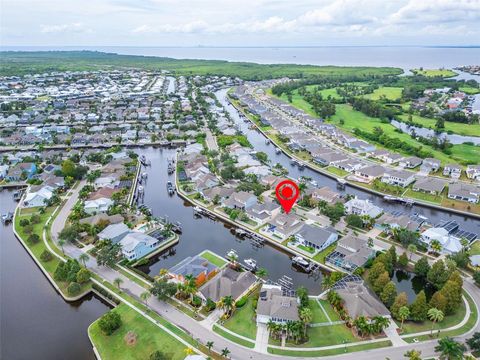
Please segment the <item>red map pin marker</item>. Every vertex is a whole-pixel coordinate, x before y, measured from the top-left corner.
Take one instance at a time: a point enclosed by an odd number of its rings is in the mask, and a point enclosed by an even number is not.
[[[300,192],[298,187],[296,183],[290,180],[284,180],[277,185],[276,190],[276,196],[282,207],[287,214],[289,213],[293,206],[299,196]]]

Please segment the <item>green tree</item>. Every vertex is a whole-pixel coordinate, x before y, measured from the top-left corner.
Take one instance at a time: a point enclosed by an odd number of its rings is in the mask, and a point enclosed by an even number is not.
[[[114,279],[113,282],[116,287],[117,285],[117,287],[119,290],[122,283],[123,283],[123,279],[119,277],[118,277]]]
[[[266,278],[268,275],[268,271],[264,268],[260,268],[256,271],[256,275],[261,278]]]
[[[378,263],[374,263],[370,270],[368,274],[368,280],[371,285],[373,285],[376,281],[378,277],[386,271],[384,264],[380,262],[376,262]]]
[[[89,258],[88,254],[84,253],[83,253],[79,255],[79,258],[78,258],[80,262],[82,262],[84,267],[86,266],[86,262],[90,259]]]
[[[466,342],[472,351],[476,352],[480,351],[480,332],[475,332],[472,337],[466,340]]]
[[[111,310],[105,314],[99,319],[99,323],[98,323],[101,330],[105,335],[109,336],[115,332],[115,331],[121,327],[122,323],[121,317],[115,310]]]
[[[428,317],[432,322],[431,335],[433,335],[433,330],[435,323],[437,323],[443,321],[444,317],[444,313],[440,310],[436,308],[430,308],[428,311],[427,315]]]
[[[427,319],[428,306],[425,293],[423,290],[416,296],[416,298],[410,307],[410,315],[412,320],[417,321],[423,321]]]
[[[381,293],[380,297],[383,303],[388,307],[390,307],[393,303],[395,299],[397,294],[397,290],[394,282],[390,280],[386,285]]]
[[[67,292],[70,296],[74,296],[79,294],[81,290],[81,287],[79,283],[75,282],[71,282],[68,286],[67,288]]]
[[[462,288],[456,281],[452,280],[448,280],[444,287],[440,290],[441,294],[445,297],[446,301],[445,312],[448,315],[452,314],[458,309],[462,302]]]
[[[76,277],[77,282],[81,284],[85,283],[90,280],[91,275],[90,271],[85,268],[82,268],[77,272]]]
[[[140,294],[140,298],[144,303],[146,306],[148,303],[148,299],[150,298],[152,294],[149,291],[145,291]]]
[[[445,264],[443,260],[437,260],[432,266],[427,275],[427,280],[432,284],[438,289],[442,288],[448,279],[449,275],[449,274],[446,268],[445,269]]]
[[[390,309],[393,317],[395,319],[400,320],[400,308],[404,307],[408,305],[408,300],[407,295],[405,292],[401,292],[401,293],[397,295]]]
[[[102,266],[106,266],[113,267],[116,262],[121,249],[121,244],[113,244],[110,242],[106,242],[97,252],[96,261],[97,259],[97,265]]]
[[[404,355],[404,357],[408,358],[410,360],[422,360],[421,355],[421,351],[418,351],[414,349],[407,351]]]
[[[390,278],[388,272],[384,271],[376,280],[372,287],[376,294],[381,294],[384,289],[389,282],[390,282]]]
[[[398,257],[397,258],[396,247],[393,245],[392,244],[388,251],[389,256],[390,254],[390,259],[392,267],[395,268],[397,263]]]
[[[447,302],[447,300],[440,290],[436,292],[435,292],[430,300],[429,305],[431,308],[435,308],[442,311],[444,313],[446,312]]]
[[[404,321],[408,319],[410,315],[410,311],[408,307],[409,306],[403,306],[399,309],[398,316],[399,320],[401,321],[401,325],[400,329],[403,330],[403,327]]]
[[[33,233],[31,234],[30,234],[27,240],[28,243],[31,244],[36,244],[40,242],[40,236],[37,234]]]
[[[409,244],[407,248],[408,252],[410,253],[409,260],[411,260],[412,255],[416,253],[417,249],[417,246],[414,244]]]
[[[398,266],[401,268],[406,268],[408,264],[408,257],[406,252],[405,252],[399,257],[398,262]]]
[[[152,287],[149,291],[160,300],[163,301],[167,300],[167,299],[175,294],[177,290],[177,286],[173,283],[168,282],[166,278],[160,278],[154,282]]]
[[[171,356],[167,355],[162,352],[158,350],[150,354],[149,359],[150,360],[166,360],[171,359]]]
[[[436,352],[440,353],[440,360],[460,360],[463,358],[463,354],[466,350],[466,347],[462,344],[449,337],[446,337],[439,340],[438,344],[435,348]]]
[[[207,347],[210,353],[211,353],[211,349],[213,348],[214,344],[214,342],[212,341],[207,341],[205,346]]]
[[[221,350],[221,356],[225,357],[226,358],[228,357],[231,352],[228,348],[225,348]]]
[[[414,273],[418,276],[424,278],[426,278],[430,270],[430,266],[428,262],[428,258],[426,256],[422,256],[415,264],[414,269]]]
[[[232,296],[228,295],[230,296],[225,296],[221,298],[218,305],[223,309],[227,318],[230,317],[235,307],[235,302],[232,297]]]

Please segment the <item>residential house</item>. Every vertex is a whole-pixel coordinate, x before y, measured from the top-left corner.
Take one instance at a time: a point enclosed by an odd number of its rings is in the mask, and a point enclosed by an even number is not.
[[[122,222],[118,223],[110,224],[97,235],[100,240],[109,240],[113,242],[111,243],[118,243],[127,233],[131,231],[127,225],[126,225]]]
[[[262,230],[270,235],[272,235],[274,239],[277,238],[281,239],[282,241],[291,236],[295,234],[304,224],[302,220],[296,215],[292,213],[287,214],[281,213],[268,222],[267,227]]]
[[[340,201],[341,201],[341,195],[338,193],[332,190],[327,186],[320,188],[308,188],[306,192],[307,195],[311,195],[313,200],[317,202],[323,201],[330,205],[334,204]]]
[[[472,203],[478,203],[480,196],[480,187],[475,185],[459,182],[455,183],[449,185],[448,192],[448,198],[456,200],[466,201]]]
[[[226,296],[230,296],[235,300],[237,300],[246,293],[257,283],[257,279],[255,275],[248,271],[238,272],[229,267],[225,267],[214,277],[200,288],[199,291],[204,300],[210,299],[215,302],[217,302],[222,298]]]
[[[84,218],[79,221],[80,224],[87,224],[93,226],[103,223],[108,225],[113,224],[123,223],[124,219],[122,215],[118,214],[112,215],[108,215],[104,213],[100,213],[95,215]]]
[[[399,165],[402,167],[412,169],[417,167],[421,165],[423,161],[423,160],[417,157],[413,156],[404,159],[399,162]]]
[[[451,254],[456,253],[462,250],[463,247],[461,243],[459,238],[450,234],[448,230],[443,227],[434,227],[428,229],[422,233],[420,238],[422,242],[426,244],[427,246],[431,246],[431,241],[436,240],[440,243],[442,248],[441,253]]]
[[[433,158],[425,158],[422,163],[421,168],[420,170],[424,173],[436,172],[440,169],[441,163],[441,161],[437,159]]]
[[[449,176],[454,179],[459,179],[461,175],[462,171],[462,167],[460,165],[456,164],[449,164],[444,167],[443,174],[445,176]]]
[[[329,228],[320,227],[308,224],[304,224],[299,231],[294,234],[295,238],[301,245],[315,249],[316,252],[322,251],[324,250],[338,240],[338,235],[334,228],[328,227]]]
[[[108,210],[114,203],[111,199],[103,197],[93,200],[89,200],[85,201],[84,206],[84,211],[88,214],[90,215],[108,211]]]
[[[351,234],[348,234],[339,240],[338,240],[336,248],[333,252],[326,257],[326,262],[336,267],[352,272],[357,268],[363,266],[367,261],[375,256],[375,250],[369,247],[367,241]]]
[[[434,195],[440,194],[447,185],[447,181],[438,178],[430,177],[424,177],[424,178],[417,180],[413,186],[412,185],[412,190],[415,191],[427,193]]]
[[[413,173],[405,170],[386,169],[381,181],[388,184],[396,186],[406,187],[407,186],[415,181],[415,177]]]
[[[23,163],[18,163],[10,167],[7,174],[6,179],[9,181],[20,181],[24,179],[31,179],[35,174],[37,170],[35,163],[25,163],[21,162]]]
[[[466,173],[468,178],[471,179],[476,180],[480,180],[480,165],[468,165],[467,168]]]
[[[238,192],[234,192],[230,197],[223,201],[223,206],[233,209],[239,209],[244,211],[254,206],[257,202],[257,197],[253,194],[243,191]]]
[[[272,321],[281,324],[286,324],[287,322],[300,320],[298,312],[299,308],[299,302],[297,297],[284,294],[281,286],[269,284],[263,284],[257,304],[256,315],[256,320],[258,324],[266,324]]]
[[[355,175],[361,179],[361,180],[366,182],[369,183],[373,182],[374,180],[383,176],[384,176],[385,171],[386,171],[384,167],[379,165],[370,165],[372,166],[367,166],[356,170]]]
[[[48,202],[54,195],[54,189],[50,186],[43,186],[36,191],[30,191],[27,193],[23,202],[23,206],[28,208],[32,207],[36,207],[45,206]]]
[[[156,249],[160,243],[160,240],[142,232],[130,231],[119,242],[122,248],[122,253],[125,258],[129,260],[136,260],[141,258],[147,255]]]
[[[385,306],[372,292],[362,281],[361,283],[354,281],[349,282],[344,282],[341,287],[334,290],[339,294],[343,301],[343,305],[349,316],[353,319],[363,316],[369,319],[379,316],[390,318],[390,311]]]
[[[216,275],[218,271],[218,267],[211,263],[207,260],[199,255],[194,256],[190,256],[183,260],[181,262],[169,269],[170,276],[180,282],[184,282],[187,275],[191,275],[195,278],[197,287],[199,287],[209,279]]]
[[[348,214],[355,214],[361,216],[368,216],[371,218],[375,218],[379,216],[383,211],[383,209],[375,205],[369,200],[364,200],[360,199],[356,198],[351,199],[345,203],[345,212]]]
[[[385,213],[377,219],[375,226],[382,229],[387,233],[391,233],[392,229],[407,229],[411,231],[416,231],[420,228],[421,223],[413,219],[406,215],[400,214],[402,215],[387,213]]]
[[[280,213],[281,209],[280,205],[273,201],[266,201],[263,203],[258,203],[246,210],[246,214],[250,219],[258,224],[258,225],[267,223]]]
[[[201,193],[204,197],[205,199],[213,202],[216,197],[220,203],[221,202],[222,202],[232,194],[236,191],[233,187],[223,186],[215,186],[217,187],[207,188],[201,191]]]

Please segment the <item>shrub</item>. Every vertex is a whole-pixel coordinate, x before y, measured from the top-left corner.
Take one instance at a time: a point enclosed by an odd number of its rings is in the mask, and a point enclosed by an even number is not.
[[[197,308],[201,306],[202,302],[200,297],[196,296],[193,296],[191,303],[191,305]]]
[[[44,250],[40,256],[40,260],[44,262],[48,262],[52,260],[53,259],[53,255],[47,250]]]
[[[239,308],[243,307],[246,303],[248,299],[246,296],[244,296],[238,300],[235,305],[238,309]]]
[[[80,293],[81,289],[81,288],[80,284],[76,282],[71,282],[67,288],[67,293],[72,296],[78,295]]]
[[[31,244],[37,244],[40,240],[40,238],[38,234],[34,234],[34,233],[32,234],[28,237],[27,242]]]
[[[212,299],[208,298],[206,302],[206,306],[205,306],[207,311],[209,311],[209,312],[215,309],[216,308],[216,304]]]
[[[78,283],[82,284],[86,282],[90,279],[91,275],[90,271],[84,268],[81,268],[76,275],[76,279]]]
[[[99,321],[99,326],[101,330],[105,335],[109,336],[119,328],[122,324],[121,316],[116,312],[113,309],[102,316]]]
[[[36,224],[40,223],[41,219],[39,215],[35,214],[33,214],[30,219],[30,223],[32,224]]]
[[[22,219],[19,221],[19,225],[22,227],[24,227],[30,224],[30,221],[27,219]]]

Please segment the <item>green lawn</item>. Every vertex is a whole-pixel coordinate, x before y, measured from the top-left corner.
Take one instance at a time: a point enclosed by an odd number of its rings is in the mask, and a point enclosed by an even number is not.
[[[302,245],[298,245],[298,248],[302,250],[311,254],[314,254],[315,253],[315,249],[312,247],[310,247]]]
[[[313,259],[318,262],[323,264],[325,263],[325,259],[330,253],[334,251],[336,247],[336,243],[334,243],[316,255],[315,255]]]
[[[480,136],[480,124],[465,124],[445,121],[445,131],[468,136]],[[416,123],[421,124],[426,128],[435,129],[436,119],[424,117],[417,115],[412,115],[412,121]],[[399,119],[407,123],[409,117],[408,114],[398,115]]]
[[[320,304],[322,305],[325,312],[322,309],[316,299],[309,299],[309,305],[312,310],[313,316],[312,323],[322,323],[329,322],[329,320],[325,314],[326,312],[332,322],[339,321],[340,319],[331,306],[327,301],[323,300],[319,300]]]
[[[170,359],[177,360],[181,360],[185,358],[185,345],[126,305],[122,304],[114,310],[120,314],[123,322],[121,327],[110,336],[104,335],[101,331],[98,324],[98,320],[93,323],[89,328],[89,334],[95,346],[103,359],[148,359],[151,353],[157,350],[161,351]],[[124,338],[129,331],[133,331],[137,337],[135,345],[126,345]]]
[[[414,191],[412,189],[408,189],[404,194],[404,196],[410,197],[412,198],[421,200],[434,203],[436,204],[440,204],[443,200],[443,196],[439,195],[434,195],[426,193]]]
[[[247,303],[240,308],[237,308],[231,318],[230,318],[222,325],[226,328],[238,334],[249,338],[255,340],[256,336],[257,328],[256,324],[255,313],[252,306],[253,299],[253,295],[249,295]]]
[[[471,86],[466,86],[464,87],[460,87],[459,90],[466,93],[467,94],[472,95],[480,93],[480,88],[470,87]]]
[[[327,171],[340,177],[343,177],[349,174],[350,173],[342,169],[337,168],[333,166],[329,166],[324,169],[327,170]]]
[[[417,74],[429,77],[435,77],[440,76],[445,78],[449,77],[453,77],[457,75],[457,73],[451,70],[447,69],[412,69],[411,71],[416,74]]]
[[[434,332],[439,328],[443,329],[451,327],[459,323],[464,319],[466,312],[465,304],[462,301],[462,304],[455,314],[445,316],[444,320],[438,324],[435,323]],[[427,331],[431,330],[432,326],[432,321],[417,322],[409,321],[404,323],[403,330],[403,334],[411,334],[419,332]],[[400,326],[400,322],[396,321],[399,326]]]
[[[401,98],[402,96],[402,92],[403,88],[401,87],[381,87],[377,89],[371,94],[364,95],[364,97],[373,100],[378,100],[382,99],[391,100],[397,100]]]
[[[200,254],[201,257],[207,260],[214,265],[220,268],[224,266],[227,262],[219,256],[216,254],[208,250],[206,250]]]
[[[308,102],[304,100],[303,96],[299,95],[297,91],[298,90],[296,90],[292,92],[292,100],[291,104],[288,100],[288,96],[285,94],[281,94],[283,95],[277,98],[279,98],[287,103],[288,103],[300,109],[313,116],[317,116],[313,110],[312,106]],[[276,96],[272,94],[271,89],[268,89],[267,93],[272,96]]]
[[[480,240],[478,240],[474,242],[471,247],[470,252],[471,255],[480,255]]]
[[[372,343],[364,344],[347,347],[343,347],[332,349],[325,350],[303,351],[287,350],[269,347],[268,352],[272,354],[287,356],[296,357],[320,357],[337,355],[347,353],[370,350],[383,347],[387,347],[393,344],[388,340]]]
[[[237,337],[225,331],[218,327],[219,326],[214,325],[213,327],[213,331],[225,338],[240,345],[250,348],[254,348],[254,343],[246,340],[242,338]]]
[[[343,129],[353,134],[353,128],[359,128],[365,131],[372,131],[376,127],[380,127],[386,135],[397,138],[413,146],[417,147],[421,146],[431,151],[434,157],[442,161],[443,164],[455,161],[452,158],[440,151],[435,150],[429,146],[424,145],[412,138],[408,134],[396,132],[394,126],[388,123],[382,123],[380,119],[376,118],[370,117],[358,111],[353,110],[350,105],[341,104],[336,106],[336,114],[331,118],[330,122]],[[345,122],[341,125],[340,123],[341,118]]]
[[[300,344],[296,344],[293,342],[288,341],[286,346],[295,347],[301,347],[305,348],[314,347],[318,347],[341,344],[345,341],[346,343],[360,341],[360,339],[355,337],[350,329],[349,329],[344,325],[336,325],[317,327],[312,327],[308,328],[307,332],[309,339],[308,343]],[[270,339],[270,344],[275,345],[281,345],[279,340]]]

